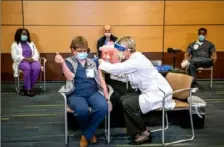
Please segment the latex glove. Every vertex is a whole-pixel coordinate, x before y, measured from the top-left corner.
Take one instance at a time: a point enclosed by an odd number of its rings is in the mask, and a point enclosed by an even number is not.
[[[108,111],[111,112],[113,107],[112,108],[112,104],[110,100],[106,101],[108,102]]]
[[[56,51],[55,61],[58,63],[63,63],[64,61],[63,57],[57,52]]]
[[[181,67],[184,68],[188,66],[190,64],[188,60],[183,60],[181,64]]]
[[[99,66],[104,60],[102,59],[98,59]]]

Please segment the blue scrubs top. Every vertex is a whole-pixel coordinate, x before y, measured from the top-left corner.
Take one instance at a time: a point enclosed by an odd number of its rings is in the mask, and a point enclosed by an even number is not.
[[[74,80],[76,82],[74,83],[75,89],[71,95],[74,95],[78,97],[86,97],[84,98],[92,96],[94,93],[98,91],[97,83],[96,82],[94,78],[87,78],[86,73],[86,68],[81,65],[81,62],[80,64],[78,60],[77,62],[78,64]],[[68,67],[72,72],[74,71],[72,66],[71,63],[70,63],[66,61],[66,63]]]

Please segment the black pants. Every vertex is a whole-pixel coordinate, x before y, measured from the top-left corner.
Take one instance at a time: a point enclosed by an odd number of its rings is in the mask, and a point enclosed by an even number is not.
[[[107,74],[105,75],[106,79],[106,83],[112,87],[114,91],[110,98],[113,108],[111,114],[111,118],[114,118],[112,119],[111,120],[112,124],[116,124],[116,127],[124,127],[124,115],[123,117],[122,109],[120,101],[121,97],[122,96],[128,93],[133,92],[134,92],[134,89],[132,89],[130,83],[128,86],[128,90],[126,87],[126,83],[125,83],[115,80],[110,79],[109,75]]]
[[[137,134],[146,130],[146,128],[142,115],[139,104],[139,98],[140,92],[133,92],[128,94],[127,94],[121,97],[121,102],[123,110],[124,117],[128,135],[132,136]]]
[[[187,71],[190,76],[194,77],[194,80],[193,85],[196,81],[196,78],[197,68],[202,67],[207,68],[212,66],[213,65],[213,61],[212,60],[204,61],[199,62],[201,61],[199,61],[195,62],[192,58],[192,61],[190,61],[190,64]]]

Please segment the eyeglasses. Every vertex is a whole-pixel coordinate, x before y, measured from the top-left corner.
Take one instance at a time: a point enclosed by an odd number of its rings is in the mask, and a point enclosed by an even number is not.
[[[79,48],[75,50],[78,52],[87,52],[89,50],[85,49],[81,49]]]

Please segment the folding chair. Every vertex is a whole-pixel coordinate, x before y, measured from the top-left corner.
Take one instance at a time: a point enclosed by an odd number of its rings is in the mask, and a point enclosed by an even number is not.
[[[47,59],[42,57],[41,56],[39,61],[41,65],[40,81],[40,87],[44,92],[46,89],[46,65]],[[18,77],[13,78],[15,79],[15,90],[18,92],[16,93],[20,93],[20,74],[24,72],[21,70],[19,70],[19,72]],[[44,76],[44,80],[43,77],[41,76]],[[43,75],[42,74],[43,72]]]
[[[193,140],[195,135],[194,133],[194,129],[192,115],[192,102],[191,104],[192,96],[192,89],[194,88],[190,88],[193,80],[193,77],[184,74],[178,73],[168,73],[166,77],[167,80],[171,86],[173,88],[174,92],[168,94],[163,97],[162,108],[155,111],[162,111],[162,128],[160,129],[150,131],[153,132],[162,131],[162,142],[164,146],[174,144]],[[192,133],[191,137],[189,138],[175,141],[166,143],[165,140],[165,130],[167,130],[169,126],[168,122],[168,118],[167,111],[181,111],[184,110],[188,110],[190,115],[190,121]],[[170,110],[165,108],[165,99],[169,96],[170,96],[172,95],[176,104],[175,108]],[[190,99],[190,103],[181,101],[182,100],[187,100],[188,98]],[[166,118],[166,128],[165,125],[165,116]]]
[[[67,104],[67,95],[66,97],[65,93],[61,92],[60,91],[59,89],[59,93],[63,96],[64,100],[64,111],[65,127],[65,145],[68,146],[69,144],[68,128],[67,115],[67,113],[73,113],[73,110],[70,109]],[[105,135],[108,145],[110,142],[110,113],[108,110],[108,113],[105,119]],[[109,92],[109,98],[112,95],[113,91],[112,87],[109,85],[108,84]],[[91,112],[91,108],[89,108],[90,113]]]
[[[212,89],[213,81],[213,66],[212,66],[208,68],[204,68],[200,67],[197,69],[199,72],[206,71],[210,71],[210,89]]]

